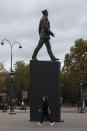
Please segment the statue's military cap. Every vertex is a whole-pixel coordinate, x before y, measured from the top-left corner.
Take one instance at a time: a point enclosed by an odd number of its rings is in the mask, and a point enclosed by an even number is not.
[[[43,10],[42,13],[44,14],[48,12],[47,10]]]

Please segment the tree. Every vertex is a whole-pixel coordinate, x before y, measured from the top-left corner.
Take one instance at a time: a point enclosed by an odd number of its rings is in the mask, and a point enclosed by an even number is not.
[[[78,95],[80,95],[79,91],[80,93],[79,86],[75,83],[76,82],[72,80],[71,77],[71,73],[68,71],[61,71],[61,76],[60,74],[61,78],[60,76],[61,80],[60,78],[61,82],[60,81],[61,85],[60,83],[61,89],[61,95],[63,98],[63,102],[66,103],[76,103],[78,100],[80,96]]]
[[[14,80],[15,92],[15,97],[18,98],[22,98],[22,91],[24,90],[28,90],[29,88],[29,64],[26,64],[22,61],[17,61],[15,65],[14,64],[15,70]]]
[[[71,62],[70,54],[67,53],[65,56],[64,64],[63,69],[64,70],[65,70],[70,66],[72,61]]]
[[[2,92],[3,88],[3,87],[5,84],[5,78],[4,80],[6,71],[2,62],[0,62],[0,92]]]
[[[80,81],[81,79],[86,87],[87,85],[87,41],[82,39],[79,39],[75,41],[75,45],[74,46],[70,48],[70,53],[65,55],[64,65],[61,73],[62,74],[61,78],[63,83],[61,86],[62,86],[62,91],[65,91],[67,93],[69,91],[72,96],[74,96],[74,98],[77,97],[77,98],[80,97]],[[70,92],[70,90],[74,90],[73,91],[73,94],[71,94],[72,91]],[[66,90],[66,86],[69,86],[69,88],[67,89]],[[68,93],[69,99],[70,97]],[[65,95],[63,94],[62,94],[63,96]]]
[[[72,46],[70,50],[70,54],[72,61],[72,66],[71,64],[70,68],[72,74],[72,77],[76,79],[77,83],[78,82],[81,80],[84,82],[82,83],[87,83],[87,41],[82,39],[79,39],[75,41],[75,44],[73,48]]]
[[[63,69],[65,72],[65,70],[70,72],[71,73],[71,77],[73,81],[74,80],[79,83],[81,79],[82,80],[83,80],[84,83],[87,82],[87,41],[82,39],[79,39],[75,41],[75,45],[74,46],[70,48],[70,54],[65,55],[65,58],[64,63],[65,61]]]

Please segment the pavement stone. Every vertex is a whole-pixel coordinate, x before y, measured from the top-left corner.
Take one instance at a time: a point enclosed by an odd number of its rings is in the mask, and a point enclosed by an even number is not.
[[[75,108],[62,108],[61,119],[65,121],[63,122],[56,122],[54,126],[50,126],[50,122],[45,122],[44,121],[43,126],[39,126],[38,127],[37,122],[33,122],[29,121],[29,110],[27,110],[26,114],[25,111],[21,110],[15,110],[16,114],[17,115],[10,115],[8,110],[8,112],[4,112],[0,111],[0,131],[37,131],[35,130],[40,131],[87,131],[87,112],[85,113],[78,113],[77,109]]]

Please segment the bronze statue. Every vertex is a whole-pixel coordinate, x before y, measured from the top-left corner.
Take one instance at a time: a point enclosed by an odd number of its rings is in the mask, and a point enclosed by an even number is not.
[[[50,41],[50,35],[53,37],[55,37],[54,33],[50,30],[50,23],[48,19],[48,11],[47,10],[43,10],[43,12],[42,10],[43,16],[40,21],[39,27],[39,31],[40,39],[38,44],[34,51],[33,56],[32,54],[32,59],[35,60],[37,60],[36,56],[37,56],[39,50],[40,50],[44,43],[45,43],[46,47],[47,47],[47,51],[52,61],[60,60],[56,58],[53,54],[51,48],[50,43],[49,39]]]

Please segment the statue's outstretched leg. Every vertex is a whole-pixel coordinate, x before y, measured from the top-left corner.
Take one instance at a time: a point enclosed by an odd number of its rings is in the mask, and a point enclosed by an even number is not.
[[[60,60],[54,56],[52,52],[49,39],[48,38],[45,42],[46,48],[47,46],[47,51],[52,61],[53,61]]]

